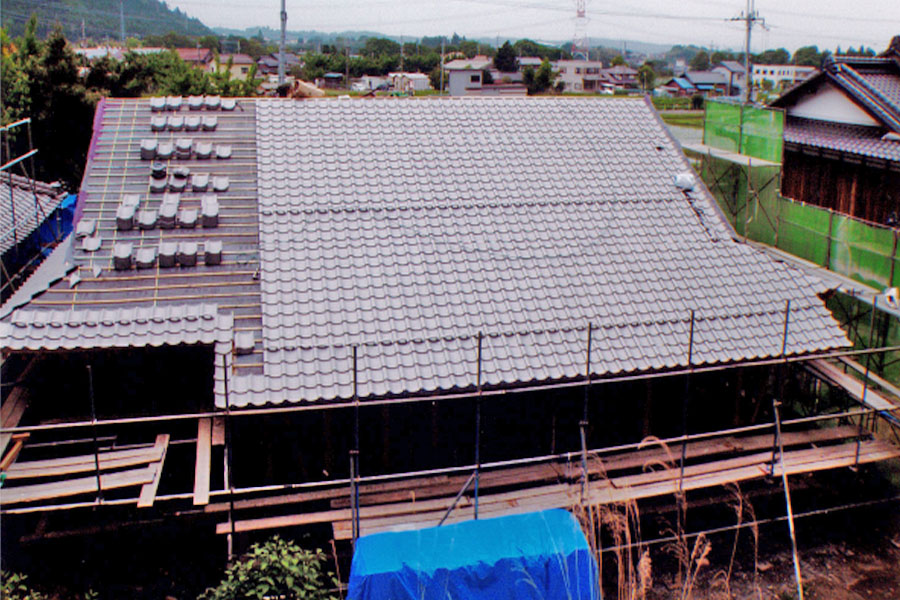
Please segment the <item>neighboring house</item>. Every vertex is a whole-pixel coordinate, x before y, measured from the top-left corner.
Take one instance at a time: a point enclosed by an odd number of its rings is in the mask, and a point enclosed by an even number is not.
[[[255,62],[249,55],[243,54],[223,54],[218,57],[218,62],[214,61],[210,64],[209,68],[211,72],[229,70],[232,79],[241,80],[247,79]]]
[[[260,57],[257,63],[258,72],[262,75],[278,75],[279,52],[276,52],[266,56]],[[292,68],[297,67],[302,67],[304,63],[300,57],[292,53],[284,52],[285,70],[285,74],[289,74]]]
[[[380,76],[364,75],[358,79],[361,90],[374,90],[384,86],[388,86],[391,84],[386,76]]]
[[[345,75],[341,73],[331,72],[325,74],[321,77],[316,79],[315,82],[316,87],[326,89],[341,89],[345,87],[345,80],[344,82]]]
[[[804,81],[816,73],[817,69],[811,66],[787,65],[751,64],[752,84],[754,89],[761,89],[765,86],[764,82],[768,81],[771,88],[777,92],[783,91],[795,85]]]
[[[154,54],[166,51],[166,48],[156,47],[143,47],[130,49],[126,48],[109,46],[101,47],[79,48],[74,49],[75,54],[84,57],[88,62],[104,57],[109,57],[118,60],[123,60],[128,52],[132,52],[136,54],[145,55]]]
[[[722,73],[711,71],[688,71],[682,76],[673,78],[661,86],[660,90],[672,96],[690,96],[696,94],[711,97],[725,95],[728,89],[728,81]]]
[[[33,264],[46,248],[62,238],[71,227],[71,211],[64,214],[59,209],[68,196],[59,183],[49,184],[11,173],[8,169],[0,174],[0,259],[2,263],[2,274],[0,286],[0,296],[5,301],[12,291],[20,285],[24,278],[17,276],[22,269]]]
[[[850,344],[819,296],[824,284],[736,239],[706,188],[692,183],[689,163],[646,99],[563,98],[354,100],[212,99],[202,103],[217,125],[193,131],[172,152],[170,132],[153,132],[152,119],[187,111],[179,98],[100,99],[93,144],[83,182],[75,238],[70,237],[71,266],[40,273],[45,288],[0,323],[5,389],[3,432],[30,425],[48,425],[20,443],[1,491],[5,529],[50,538],[82,534],[86,550],[95,551],[96,523],[113,529],[118,521],[155,523],[140,530],[143,545],[180,551],[180,540],[217,535],[239,548],[279,526],[310,534],[312,545],[337,540],[336,554],[349,554],[353,515],[364,533],[436,525],[453,505],[450,523],[473,516],[471,497],[456,493],[471,483],[473,455],[479,456],[481,517],[581,505],[600,507],[689,489],[696,499],[720,482],[763,480],[781,467],[770,463],[776,381],[790,381],[791,399],[802,407],[809,381],[802,362]],[[793,422],[778,454],[793,475],[893,458],[898,449],[853,427],[821,427]],[[649,434],[678,445],[684,432],[704,436],[685,449],[688,467],[644,472],[641,465],[679,455],[678,448],[643,444]],[[190,167],[190,191],[181,177],[149,180],[150,165],[157,160],[170,169]],[[348,482],[351,461],[364,467],[351,476],[367,506],[359,517]],[[590,455],[591,486],[582,487],[575,455]],[[191,154],[212,149],[218,160],[198,160]],[[809,456],[827,443],[829,462]],[[19,534],[3,542],[15,553]]]
[[[618,65],[611,67],[605,68],[600,71],[600,86],[609,91],[620,91],[637,90],[640,86],[638,80],[638,71],[626,65]]]
[[[781,189],[783,195],[871,221],[897,226],[900,222],[900,35],[887,51],[875,58],[837,57],[820,72],[775,100],[772,105],[786,111],[783,177]]]
[[[176,48],[175,50],[181,59],[193,66],[201,68],[205,70],[209,70],[209,65],[214,61],[214,54],[212,50],[205,48]]]
[[[713,72],[721,74],[727,81],[724,95],[729,96],[735,96],[740,95],[745,88],[746,82],[746,71],[743,65],[735,61],[724,61],[712,69]]]
[[[573,59],[571,60],[560,60],[552,63],[553,69],[557,74],[556,83],[562,82],[565,91],[580,92],[601,92],[601,81],[607,81],[601,74],[603,70],[603,65],[601,61],[592,61]]]
[[[451,96],[465,96],[469,89],[479,89],[483,84],[483,71],[491,68],[493,62],[490,57],[480,55],[470,58],[455,59],[444,64],[445,75],[448,79],[447,88]]]
[[[396,72],[392,72],[387,75],[387,80],[393,90],[409,93],[413,93],[417,91],[425,91],[431,89],[430,79],[428,75],[422,73]]]

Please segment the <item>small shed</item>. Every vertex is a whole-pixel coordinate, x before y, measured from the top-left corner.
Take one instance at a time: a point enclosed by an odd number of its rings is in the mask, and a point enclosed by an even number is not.
[[[393,600],[510,600],[547,599],[594,600],[599,594],[597,567],[585,537],[576,519],[563,509],[545,511],[483,520],[474,520],[419,530],[373,534],[358,539],[351,569],[348,600],[372,600],[389,598]]]

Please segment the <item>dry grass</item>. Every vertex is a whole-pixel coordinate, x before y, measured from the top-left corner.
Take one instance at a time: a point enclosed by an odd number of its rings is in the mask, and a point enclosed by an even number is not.
[[[607,505],[591,505],[584,503],[571,507],[571,511],[578,518],[598,564],[602,581],[604,554],[612,553],[615,563],[616,600],[645,600],[653,585],[653,566],[650,550],[642,542],[639,506],[635,500],[623,503]],[[666,528],[663,533],[674,539],[661,550],[674,556],[677,569],[674,579],[675,599],[689,600],[693,598],[701,575],[711,568],[710,559],[713,544],[706,535],[689,536],[683,531],[689,503],[683,491],[675,493],[676,523],[675,528]],[[728,487],[730,494],[728,504],[734,515],[737,525],[728,563],[714,573],[707,589],[717,597],[732,599],[731,582],[744,523],[750,522],[754,562],[754,587],[760,600],[763,596],[758,581],[758,564],[759,531],[754,510],[736,483]],[[657,446],[664,450],[665,459],[649,462],[643,465],[643,471],[676,470],[681,467],[667,445],[655,437],[644,439],[640,447]],[[611,548],[603,552],[603,539],[611,540]],[[598,481],[608,481],[606,474],[602,472]]]

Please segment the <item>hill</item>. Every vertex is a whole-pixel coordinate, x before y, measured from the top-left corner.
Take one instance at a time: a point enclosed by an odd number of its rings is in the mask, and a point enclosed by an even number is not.
[[[86,37],[95,41],[120,38],[120,0],[3,0],[2,24],[12,36],[22,35],[25,24],[33,12],[38,15],[38,34],[43,37],[57,24],[61,25],[67,38],[74,41],[82,39],[82,28]],[[212,31],[197,19],[189,17],[178,9],[169,9],[165,3],[159,0],[124,0],[125,36],[141,37],[153,34],[160,35],[173,31],[180,34],[193,35],[206,35]]]

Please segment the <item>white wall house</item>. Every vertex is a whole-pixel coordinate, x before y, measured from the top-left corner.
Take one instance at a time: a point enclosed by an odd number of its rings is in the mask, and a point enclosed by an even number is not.
[[[553,63],[553,68],[558,74],[556,81],[564,83],[565,91],[577,92],[586,91],[600,91],[600,76],[603,65],[601,61],[574,60],[560,60]]]
[[[777,65],[755,64],[751,66],[752,80],[754,88],[760,88],[764,80],[771,81],[773,89],[778,90],[786,89],[807,79],[815,73],[817,69],[809,66],[791,65]]]

